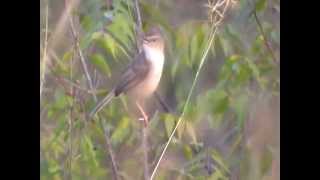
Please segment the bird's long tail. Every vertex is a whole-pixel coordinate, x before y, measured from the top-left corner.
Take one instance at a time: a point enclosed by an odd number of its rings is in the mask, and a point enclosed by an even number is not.
[[[116,97],[115,96],[114,88],[105,98],[98,103],[90,113],[89,116],[90,119],[92,119],[95,115],[96,114],[103,109],[106,105],[110,103],[110,101],[114,98],[112,97]]]

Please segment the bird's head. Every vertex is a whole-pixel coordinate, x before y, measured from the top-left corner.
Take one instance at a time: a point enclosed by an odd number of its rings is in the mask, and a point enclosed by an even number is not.
[[[145,37],[143,39],[143,46],[146,47],[159,50],[162,51],[164,50],[164,40],[162,36],[159,28],[157,27],[152,27],[145,35]]]

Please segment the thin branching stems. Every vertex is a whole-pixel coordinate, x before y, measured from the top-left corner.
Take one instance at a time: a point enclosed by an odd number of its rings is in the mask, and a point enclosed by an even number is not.
[[[90,91],[94,90],[92,79],[89,73],[87,64],[86,63],[85,58],[82,51],[80,47],[80,45],[77,32],[76,32],[71,14],[69,14],[69,21],[72,34],[75,40],[75,43],[78,54],[79,55],[83,71],[84,71],[88,86]],[[99,121],[100,127],[104,132],[104,136],[106,140],[107,148],[111,161],[113,175],[113,179],[116,180],[118,180],[118,174],[117,166],[115,160],[114,154],[110,144],[110,138],[107,129],[103,123],[105,121],[99,117]],[[97,97],[95,93],[92,93],[92,97],[93,97],[95,102],[97,102]],[[67,1],[66,4],[67,6]]]

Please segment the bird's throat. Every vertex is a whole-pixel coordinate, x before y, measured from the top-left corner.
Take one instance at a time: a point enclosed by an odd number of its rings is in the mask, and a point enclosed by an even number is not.
[[[164,52],[157,48],[147,47],[149,46],[144,46],[144,51],[147,59],[151,64],[153,69],[154,67],[156,71],[161,71],[158,73],[162,73],[162,69],[164,62]]]

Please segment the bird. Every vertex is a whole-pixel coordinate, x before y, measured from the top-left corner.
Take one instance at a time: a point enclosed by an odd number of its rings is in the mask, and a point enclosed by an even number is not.
[[[128,95],[130,99],[134,101],[140,112],[143,118],[139,118],[139,120],[144,120],[145,127],[148,123],[148,115],[144,110],[144,106],[145,102],[156,90],[159,84],[162,74],[165,58],[164,50],[165,46],[165,42],[160,30],[158,26],[154,26],[143,36],[142,47],[140,52],[136,55],[132,61],[121,75],[116,84],[112,89],[109,94],[98,103],[89,114],[89,117],[92,118],[108,104],[109,104],[114,97],[117,97],[122,94]]]

